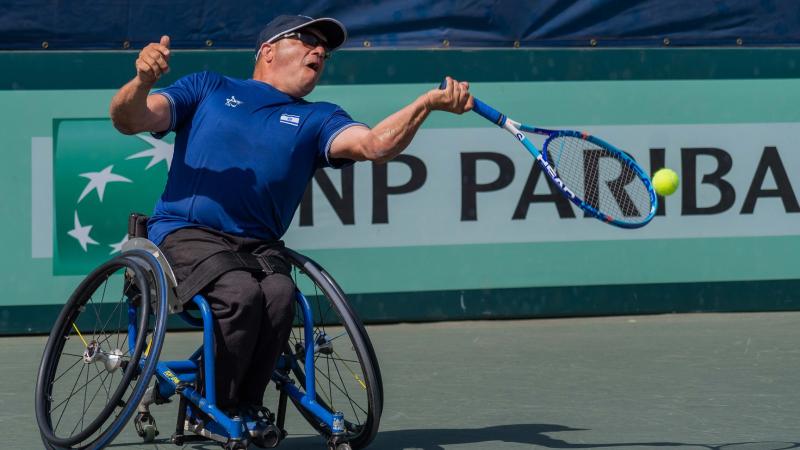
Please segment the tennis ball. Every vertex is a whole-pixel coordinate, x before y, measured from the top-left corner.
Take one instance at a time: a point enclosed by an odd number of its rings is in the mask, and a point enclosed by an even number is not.
[[[657,194],[664,196],[672,195],[677,189],[679,184],[679,179],[676,172],[667,168],[662,168],[655,172],[652,179],[653,186]]]

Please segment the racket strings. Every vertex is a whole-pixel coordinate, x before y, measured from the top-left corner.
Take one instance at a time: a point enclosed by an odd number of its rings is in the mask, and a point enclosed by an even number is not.
[[[545,144],[543,155],[567,187],[581,199],[602,213],[613,217],[644,218],[650,213],[651,199],[648,189],[633,169],[616,153],[584,139],[575,136],[561,135],[548,140]]]

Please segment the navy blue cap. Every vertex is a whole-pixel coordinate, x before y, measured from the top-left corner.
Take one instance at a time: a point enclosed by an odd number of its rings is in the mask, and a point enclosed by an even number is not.
[[[346,29],[342,23],[335,19],[329,18],[322,18],[316,19],[302,15],[280,15],[269,22],[259,34],[256,49],[257,52],[263,43],[271,43],[277,40],[285,34],[305,28],[312,28],[318,31],[326,40],[328,50],[332,51],[342,45],[347,37],[347,33]]]

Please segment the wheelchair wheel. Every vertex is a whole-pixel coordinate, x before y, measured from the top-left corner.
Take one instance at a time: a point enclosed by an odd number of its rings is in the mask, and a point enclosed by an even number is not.
[[[296,285],[310,303],[313,313],[315,348],[315,385],[317,402],[331,412],[341,411],[345,418],[345,434],[337,440],[348,443],[354,449],[366,447],[374,438],[377,433],[383,404],[383,389],[380,371],[373,347],[362,323],[347,301],[342,291],[328,273],[313,261],[291,250],[287,250],[287,258],[293,266],[292,275]],[[299,387],[305,387],[305,371],[304,321],[301,308],[297,307],[295,325],[290,336],[286,356],[292,363],[292,372]],[[292,398],[300,414],[321,434],[328,439],[332,436],[331,430]]]
[[[167,312],[166,279],[156,259],[145,251],[133,249],[99,266],[78,286],[56,320],[46,345],[38,374],[35,404],[37,422],[46,447],[52,449],[74,448],[79,449],[102,449],[119,433],[138,406],[156,366],[163,342]]]

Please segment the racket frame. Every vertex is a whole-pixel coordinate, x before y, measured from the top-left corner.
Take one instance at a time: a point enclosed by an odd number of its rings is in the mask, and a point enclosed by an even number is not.
[[[601,221],[621,228],[632,229],[643,227],[652,220],[657,210],[658,204],[658,199],[648,175],[631,157],[614,146],[600,139],[586,133],[566,130],[551,130],[529,126],[511,119],[473,96],[474,104],[473,111],[507,131],[517,138],[533,157],[554,185],[574,204],[591,216]],[[524,132],[534,133],[546,136],[545,147],[549,140],[562,136],[571,136],[578,137],[599,146],[612,153],[635,172],[636,176],[644,183],[650,197],[651,206],[647,216],[642,221],[632,222],[616,218],[602,212],[576,195],[560,178],[556,171],[543,155],[525,134]]]

